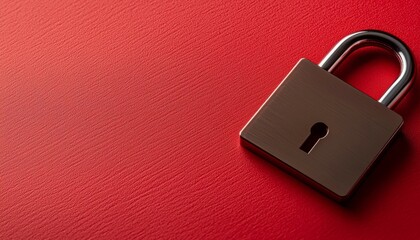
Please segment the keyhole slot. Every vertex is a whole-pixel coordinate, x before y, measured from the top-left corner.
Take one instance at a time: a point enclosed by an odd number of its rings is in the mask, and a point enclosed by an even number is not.
[[[308,154],[311,152],[311,151],[320,140],[324,138],[328,135],[328,126],[325,124],[321,122],[317,122],[311,127],[309,135],[301,146],[300,149]]]

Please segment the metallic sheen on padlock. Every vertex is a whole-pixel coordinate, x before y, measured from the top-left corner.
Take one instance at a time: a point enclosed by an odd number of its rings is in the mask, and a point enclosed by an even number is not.
[[[403,118],[390,109],[395,106],[411,85],[414,75],[414,63],[410,52],[404,43],[388,33],[371,30],[353,33],[341,40],[321,62],[319,66],[306,59],[301,59],[246,125],[240,133],[241,144],[245,147],[283,168],[333,198],[340,201],[348,198],[354,191],[368,171],[400,129],[403,123]],[[378,102],[329,73],[340,61],[352,51],[360,46],[378,45],[394,51],[400,60],[402,73]]]

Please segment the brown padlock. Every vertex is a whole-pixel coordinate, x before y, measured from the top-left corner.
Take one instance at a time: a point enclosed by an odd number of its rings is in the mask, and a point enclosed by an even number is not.
[[[403,123],[402,117],[390,109],[398,102],[411,85],[414,74],[414,63],[408,48],[397,38],[387,33],[371,30],[354,33],[346,37],[337,44],[318,66],[306,59],[301,59],[246,125],[240,133],[241,144],[267,159],[293,173],[308,183],[335,199],[340,201],[349,197],[381,153],[400,129]],[[358,47],[373,44],[386,47],[395,51],[401,62],[401,74],[390,88],[378,102],[344,82],[329,72],[350,52]]]

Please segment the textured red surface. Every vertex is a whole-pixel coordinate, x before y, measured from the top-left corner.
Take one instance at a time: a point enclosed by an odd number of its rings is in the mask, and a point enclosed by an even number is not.
[[[420,125],[419,80],[396,109],[405,119],[402,136],[396,141],[347,206],[341,206],[239,146],[238,132],[298,60],[303,56],[317,63],[340,38],[354,31],[370,28],[388,31],[404,40],[417,58],[420,54],[420,8],[417,1],[291,1],[285,2],[243,1],[236,3],[221,1],[147,1],[77,1],[2,1],[0,9],[0,235],[0,239],[43,238],[147,238],[310,239],[419,239],[420,191]],[[336,74],[374,97],[378,98],[399,72],[399,66],[393,56],[377,49],[367,49],[354,53]]]

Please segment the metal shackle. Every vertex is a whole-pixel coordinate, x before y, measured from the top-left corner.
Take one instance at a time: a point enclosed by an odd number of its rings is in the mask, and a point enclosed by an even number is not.
[[[400,61],[401,71],[399,76],[395,81],[379,100],[379,102],[389,108],[393,108],[405,94],[411,85],[414,77],[414,62],[409,49],[403,42],[396,37],[388,33],[375,30],[364,30],[349,35],[345,37],[333,47],[330,51],[319,64],[320,67],[329,72],[330,72],[351,52],[361,47],[368,46],[379,46],[393,51]]]

